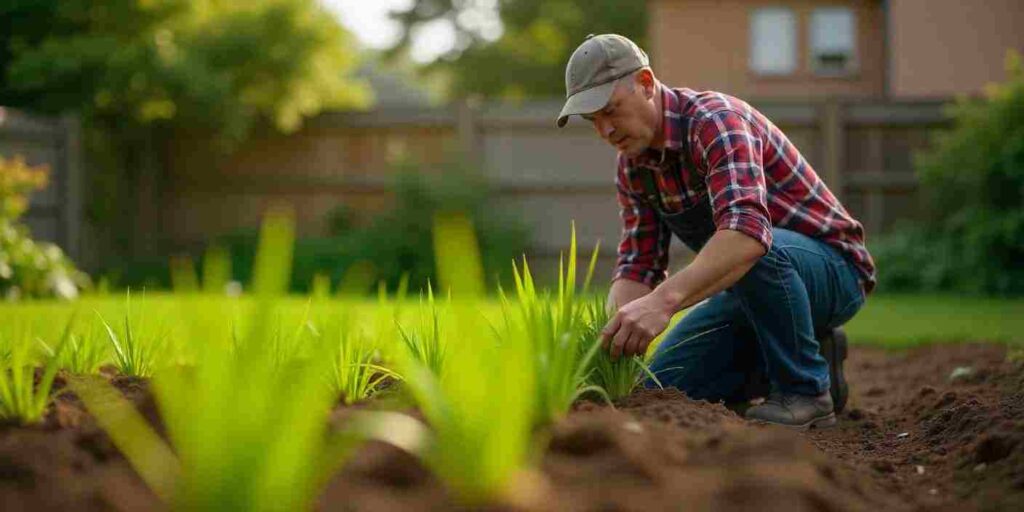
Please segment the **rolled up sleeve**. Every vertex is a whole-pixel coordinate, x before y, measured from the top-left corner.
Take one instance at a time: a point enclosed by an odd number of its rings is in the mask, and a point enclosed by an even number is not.
[[[625,279],[642,283],[654,288],[667,277],[668,253],[671,235],[657,216],[657,212],[650,208],[643,199],[633,192],[627,174],[627,168],[624,158],[620,157],[616,179],[617,195],[622,223],[622,234],[618,249],[617,261],[612,280]]]
[[[767,191],[762,156],[762,141],[746,119],[738,113],[727,110],[710,114],[702,119],[698,127],[695,148],[702,168],[707,170],[705,181],[712,198],[713,218],[717,230],[727,229],[741,232],[760,242],[767,253],[772,243],[771,219],[767,204]]]

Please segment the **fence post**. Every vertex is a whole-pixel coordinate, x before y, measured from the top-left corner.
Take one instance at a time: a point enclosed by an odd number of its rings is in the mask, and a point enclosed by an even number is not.
[[[845,128],[843,107],[837,100],[830,100],[823,104],[820,113],[823,147],[824,166],[823,177],[826,183],[835,196],[841,200],[844,195],[844,184],[843,175],[846,170],[845,161]]]
[[[456,124],[456,132],[458,148],[465,162],[472,167],[477,168],[483,163],[479,144],[481,139],[479,131],[478,114],[478,106],[476,100],[461,98],[455,102]]]
[[[60,125],[63,137],[62,160],[61,164],[64,169],[63,184],[57,194],[63,199],[63,204],[60,208],[62,229],[64,236],[65,249],[68,255],[80,265],[82,256],[81,237],[82,219],[84,214],[83,207],[83,161],[81,123],[79,118],[73,114],[65,114],[60,119]]]

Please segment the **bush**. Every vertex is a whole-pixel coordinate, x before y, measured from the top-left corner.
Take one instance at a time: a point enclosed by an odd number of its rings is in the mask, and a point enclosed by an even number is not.
[[[394,185],[394,208],[372,218],[363,227],[352,227],[351,213],[342,207],[331,212],[332,235],[327,237],[305,238],[296,241],[291,288],[296,291],[308,291],[315,275],[327,275],[333,284],[352,290],[370,289],[375,282],[383,281],[391,289],[396,289],[405,277],[413,290],[425,288],[427,280],[436,283],[432,230],[434,214],[444,211],[465,212],[473,220],[485,274],[489,283],[509,283],[512,260],[523,251],[528,241],[528,231],[519,220],[494,208],[490,189],[480,176],[460,166],[451,166],[442,173],[431,174],[406,165],[397,172]],[[256,246],[256,233],[243,231],[221,238],[219,243],[230,249],[235,279],[248,283]]]
[[[1007,82],[988,86],[982,99],[958,99],[950,109],[954,127],[935,136],[930,150],[917,156],[916,165],[929,215],[921,226],[894,234],[873,247],[880,271],[880,282],[889,289],[927,289],[1003,295],[1024,295],[1024,221],[1024,74],[1019,53],[1011,52],[1007,60]]]
[[[508,212],[502,212],[493,205],[493,195],[487,183],[480,175],[465,167],[452,165],[442,173],[430,174],[406,167],[398,172],[395,190],[395,207],[389,212],[375,218],[368,227],[351,232],[348,238],[355,248],[362,248],[361,258],[372,263],[378,278],[384,280],[391,288],[396,287],[407,273],[412,290],[424,288],[428,280],[435,282],[435,266],[432,233],[434,216],[442,212],[457,212],[466,214],[474,224],[486,280],[490,284],[511,282],[511,261],[524,250],[528,242],[528,231],[524,224]]]
[[[77,270],[73,264],[55,244],[33,241],[28,228],[16,222],[28,207],[28,198],[32,191],[44,188],[47,183],[48,169],[43,166],[29,167],[21,157],[9,159],[0,158],[0,295],[9,299],[15,299],[23,296],[72,298],[78,295],[79,288],[88,284],[88,277]]]

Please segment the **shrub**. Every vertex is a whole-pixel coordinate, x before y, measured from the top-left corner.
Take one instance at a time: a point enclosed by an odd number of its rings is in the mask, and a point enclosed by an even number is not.
[[[917,156],[916,162],[929,215],[921,227],[900,231],[874,247],[880,270],[880,282],[889,289],[928,289],[1004,295],[1024,295],[1024,267],[1018,263],[1024,259],[1024,162],[1024,71],[1019,54],[1011,52],[1007,59],[1007,82],[987,86],[983,98],[958,100],[949,110],[954,123],[951,130],[936,134],[931,149]]]
[[[64,298],[72,298],[78,295],[79,288],[88,284],[88,277],[77,270],[73,264],[55,244],[34,241],[27,227],[16,222],[27,209],[31,192],[44,188],[47,183],[48,169],[44,166],[31,167],[20,157],[6,159],[0,156],[0,294],[10,299],[23,296],[38,297],[54,296]]]
[[[352,227],[349,220],[339,223],[336,219],[345,208],[337,208],[330,215],[334,233],[326,237],[307,237],[296,241],[291,287],[295,291],[308,291],[315,276],[324,274],[336,285],[354,279],[347,271],[357,268],[373,273],[371,278],[364,280],[367,292],[377,280],[385,282],[388,288],[394,291],[405,278],[411,290],[424,290],[428,282],[437,282],[433,235],[433,224],[436,213],[462,212],[472,220],[480,247],[484,274],[488,283],[503,282],[507,285],[511,282],[510,262],[524,249],[528,241],[528,231],[521,221],[494,208],[493,195],[483,177],[461,166],[452,165],[441,173],[433,173],[407,165],[398,169],[393,186],[394,208],[372,217],[363,227]],[[254,231],[241,231],[221,238],[218,243],[230,248],[233,269],[251,269],[256,240]],[[235,278],[246,283],[249,275],[235,274]]]

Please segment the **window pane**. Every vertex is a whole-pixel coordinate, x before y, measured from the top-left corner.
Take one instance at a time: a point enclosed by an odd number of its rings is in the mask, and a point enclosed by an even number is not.
[[[813,11],[811,18],[810,44],[812,67],[816,72],[827,74],[840,74],[852,71],[855,67],[856,53],[856,21],[854,13],[850,8],[820,8]]]
[[[750,40],[750,69],[758,73],[765,74],[786,74],[794,72],[797,66],[797,43],[796,18],[794,13],[791,9],[779,7],[757,8],[751,12]]]

